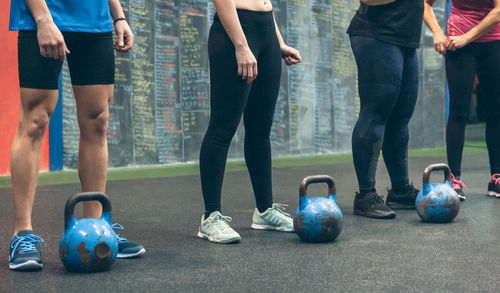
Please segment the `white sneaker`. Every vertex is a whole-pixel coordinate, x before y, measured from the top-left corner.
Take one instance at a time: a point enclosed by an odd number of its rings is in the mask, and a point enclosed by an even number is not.
[[[260,213],[257,208],[254,211],[251,228],[261,230],[272,230],[288,232],[294,232],[293,220],[291,217],[291,215],[285,212],[285,208],[287,205],[276,203],[274,203],[271,208],[268,208],[264,213]]]
[[[206,239],[212,242],[219,243],[233,243],[241,241],[241,236],[234,230],[230,227],[228,223],[232,220],[230,217],[224,216],[218,211],[216,211],[211,213],[207,219],[205,219],[205,215],[202,215],[201,222],[198,233],[198,237]]]

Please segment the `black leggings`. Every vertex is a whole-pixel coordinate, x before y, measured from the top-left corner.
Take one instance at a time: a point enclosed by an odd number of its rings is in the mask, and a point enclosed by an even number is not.
[[[276,34],[272,12],[260,12],[245,10],[238,10],[238,16],[250,48],[257,60],[258,68],[258,76],[250,85],[237,74],[237,64],[234,47],[216,14],[209,35],[208,46],[210,65],[210,87],[211,91],[210,100],[210,122],[201,147],[200,156],[200,168],[201,182],[206,214],[221,210],[221,191],[228,151],[229,146],[243,115],[245,129],[244,150],[245,159],[250,175],[256,201],[257,207],[261,212],[272,206],[271,159],[270,134],[280,84],[281,62],[279,43]]]
[[[500,173],[500,41],[492,42],[474,42],[453,52],[449,50],[446,55],[446,68],[450,97],[450,110],[446,133],[447,155],[448,163],[453,174],[458,178],[461,174],[461,165],[465,128],[468,119],[474,78],[477,72],[484,99],[486,119],[486,140],[489,156],[491,174]]]
[[[393,188],[400,188],[408,185],[407,153],[409,136],[408,129],[408,123],[413,113],[417,98],[418,90],[418,61],[416,53],[416,49],[399,46],[370,37],[351,36],[351,44],[358,68],[358,84],[361,106],[360,113],[352,134],[352,147],[354,163],[359,185],[360,191],[365,192],[375,190],[375,176],[378,159],[381,148],[383,153],[384,161],[388,170]]]

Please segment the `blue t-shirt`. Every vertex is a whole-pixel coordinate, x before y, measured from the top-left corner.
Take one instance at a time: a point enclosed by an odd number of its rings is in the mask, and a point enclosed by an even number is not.
[[[109,9],[108,0],[45,0],[54,21],[60,31],[67,31],[80,32],[95,33],[112,32],[112,27],[111,18]],[[11,0],[10,21],[9,29],[14,31],[23,30],[36,30],[36,24],[24,0]]]

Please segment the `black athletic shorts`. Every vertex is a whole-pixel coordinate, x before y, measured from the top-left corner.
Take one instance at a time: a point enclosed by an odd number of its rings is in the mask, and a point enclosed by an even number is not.
[[[70,52],[66,57],[69,67],[71,79],[73,85],[87,85],[114,84],[115,63],[113,47],[112,32],[102,33],[62,32],[67,47]],[[26,88],[43,89],[58,89],[58,82],[59,76],[62,66],[62,62],[52,58],[46,58],[41,56],[36,31],[19,31],[18,38],[18,66],[20,87]]]

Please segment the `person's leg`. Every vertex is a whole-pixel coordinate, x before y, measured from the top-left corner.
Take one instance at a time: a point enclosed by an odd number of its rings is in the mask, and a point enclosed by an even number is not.
[[[415,201],[418,191],[413,187],[409,185],[407,157],[409,136],[408,124],[413,113],[417,99],[418,93],[418,79],[419,75],[418,58],[415,49],[405,49],[405,57],[403,75],[399,97],[385,128],[384,139],[382,149],[384,160],[386,166],[391,180],[392,186],[386,201],[387,205],[395,209],[401,208],[411,209],[415,207]]]
[[[219,22],[214,22],[210,32],[208,47],[209,47],[210,67],[210,122],[201,146],[200,155],[200,171],[202,190],[205,206],[205,217],[216,211],[221,211],[221,191],[227,157],[228,148],[236,131],[246,104],[251,86],[237,75],[237,66],[234,47]]]
[[[56,107],[58,96],[58,90],[45,90],[25,88],[21,88],[21,98],[19,120],[18,127],[12,143],[10,160],[12,184],[12,189],[14,205],[14,235],[23,230],[33,230],[31,219],[32,210],[37,182],[40,158],[40,150],[42,141],[48,127],[50,116]]]
[[[485,95],[480,98],[485,98],[486,108],[486,140],[489,157],[491,178],[488,185],[488,195],[493,196],[500,197],[500,181],[495,174],[500,174],[500,85],[500,40],[494,42],[482,43],[478,56],[478,76],[481,86],[484,90]]]
[[[58,78],[62,63],[58,60],[41,57],[36,31],[20,31],[18,37],[18,65],[21,100],[18,127],[11,148],[11,155],[10,159],[14,213],[14,235],[11,240],[9,260],[9,267],[14,270],[26,270],[39,269],[43,267],[41,259],[41,244],[43,240],[34,233],[31,219],[39,168],[41,143],[49,124],[50,116],[55,109],[58,97]]]
[[[385,206],[375,191],[375,173],[384,135],[385,126],[393,110],[400,92],[400,87],[403,73],[404,61],[403,50],[399,47],[373,38],[356,36],[351,38],[351,44],[358,68],[358,84],[361,106],[360,113],[352,134],[352,147],[354,164],[358,180],[360,192],[356,197],[354,211],[357,214],[372,217],[393,218],[396,214]],[[365,195],[369,195],[370,202],[362,204]]]
[[[63,33],[68,47],[72,54],[68,55],[68,63],[70,71],[77,111],[77,119],[80,130],[78,170],[82,192],[92,191],[105,192],[106,188],[106,179],[108,164],[108,150],[106,133],[108,125],[109,103],[113,95],[114,81],[114,53],[111,33],[69,33]],[[119,244],[117,258],[129,258],[142,256],[145,252],[145,248],[141,245],[131,242],[117,234]],[[101,216],[102,208],[100,203],[96,201],[83,202],[83,216],[87,218],[92,217],[97,218]],[[112,228],[122,230],[122,226],[115,223]]]
[[[474,55],[475,47],[473,43],[466,46],[455,51],[448,51],[445,58],[446,62],[446,70],[450,97],[449,114],[446,130],[446,140],[447,158],[449,166],[453,175],[459,180],[461,175],[461,164],[464,141],[465,129],[469,114],[473,83],[476,72],[477,63],[475,53]]]
[[[106,179],[108,164],[108,151],[106,134],[107,130],[109,112],[108,105],[113,95],[113,84],[99,85],[73,86],[77,110],[77,118],[80,130],[78,172],[80,180],[82,192],[93,191],[106,192]],[[87,218],[91,217],[100,218],[102,209],[100,203],[95,201],[83,203],[83,216]]]
[[[244,151],[246,164],[249,171],[257,207],[254,211],[251,228],[265,230],[293,231],[293,219],[284,212],[284,205],[278,204],[273,204],[272,183],[272,168],[270,134],[280,85],[281,69],[281,56],[279,43],[273,28],[275,23],[269,14],[269,23],[270,29],[258,34],[255,38],[260,38],[264,48],[258,58],[258,77],[253,83],[244,113],[245,136],[244,143]]]

